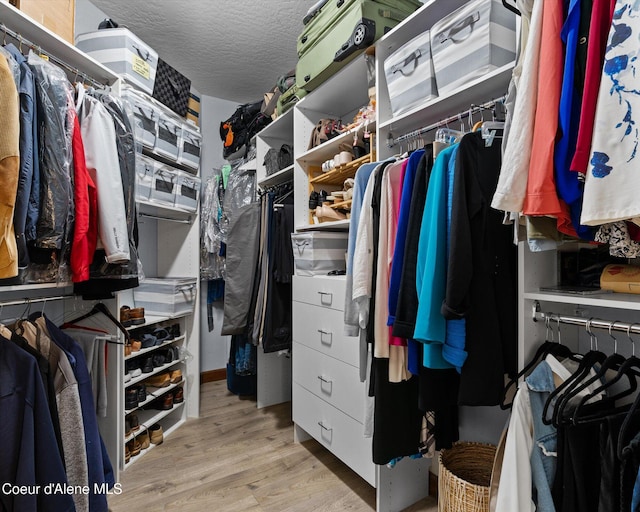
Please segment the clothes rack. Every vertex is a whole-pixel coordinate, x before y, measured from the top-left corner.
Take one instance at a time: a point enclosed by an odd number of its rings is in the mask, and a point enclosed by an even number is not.
[[[497,105],[502,105],[505,100],[505,96],[501,97],[482,104],[474,104],[470,105],[469,109],[427,126],[400,136],[394,139],[390,132],[387,142],[387,146],[390,148],[404,141],[415,138],[437,129],[445,126],[449,123],[456,121],[462,121],[465,116],[469,116],[475,113],[482,112],[486,110],[496,113]]]
[[[541,321],[549,321],[551,325],[557,323],[580,326],[590,329],[595,328],[611,331],[620,331],[628,334],[632,333],[636,334],[640,334],[640,323],[630,323],[618,321],[612,321],[595,318],[586,318],[561,315],[550,312],[545,312],[541,311],[539,302],[535,302],[533,308],[532,317],[534,322]]]
[[[138,216],[152,219],[159,220],[174,222],[182,224],[189,224],[189,225],[193,223],[193,219],[191,215],[190,215],[185,219],[172,218],[170,217],[156,215],[142,212],[138,212]]]
[[[81,77],[83,83],[89,82],[93,86],[100,89],[110,89],[109,85],[101,83],[75,67],[68,64],[58,57],[42,49],[41,46],[34,43],[24,37],[19,33],[8,28],[4,23],[0,22],[0,32],[2,32],[5,43],[6,41],[6,36],[10,36],[18,42],[20,46],[25,45],[40,55],[45,55],[50,61],[63,68],[75,75],[74,81]]]
[[[27,298],[15,300],[5,301],[0,301],[0,307],[10,306],[23,305],[41,302],[45,302],[44,303],[68,299],[73,297],[73,295],[64,295],[60,296],[46,297],[31,298]]]

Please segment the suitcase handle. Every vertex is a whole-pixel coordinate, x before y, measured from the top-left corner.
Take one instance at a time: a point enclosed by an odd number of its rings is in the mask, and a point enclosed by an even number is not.
[[[135,45],[132,45],[134,49],[135,49],[139,56],[139,57],[145,61],[148,61],[150,58],[150,52],[147,50],[143,51]]]
[[[417,68],[418,64],[418,60],[422,55],[421,50],[417,49],[410,55],[405,58],[404,62],[396,65],[392,70],[392,74],[399,72],[406,77],[412,74]],[[409,72],[405,72],[404,68],[406,67],[413,62],[413,67]]]
[[[452,41],[455,43],[459,43],[467,39],[472,34],[475,23],[479,21],[480,17],[479,11],[476,11],[458,22],[451,27],[445,36],[445,32],[441,32],[437,37],[439,43],[442,44],[448,40]],[[455,37],[467,27],[471,27],[471,29],[465,37],[458,39]]]

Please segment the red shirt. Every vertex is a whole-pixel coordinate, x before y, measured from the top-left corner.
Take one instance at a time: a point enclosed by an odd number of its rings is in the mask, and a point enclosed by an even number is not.
[[[579,129],[576,150],[570,166],[572,171],[586,174],[590,155],[597,101],[601,79],[607,40],[612,21],[616,0],[593,0],[593,4],[589,34],[587,53],[587,59]]]

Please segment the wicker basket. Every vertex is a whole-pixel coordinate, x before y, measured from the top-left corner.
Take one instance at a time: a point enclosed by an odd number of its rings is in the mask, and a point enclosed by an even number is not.
[[[456,442],[451,449],[443,450],[439,458],[439,508],[439,512],[489,512],[490,490],[490,482],[496,447],[493,445],[469,442]]]

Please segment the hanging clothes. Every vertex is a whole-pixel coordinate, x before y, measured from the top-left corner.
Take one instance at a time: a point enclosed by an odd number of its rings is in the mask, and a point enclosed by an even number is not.
[[[0,117],[3,121],[3,135],[0,139],[0,168],[2,183],[0,221],[0,278],[9,278],[18,276],[18,257],[14,224],[14,212],[20,174],[19,142],[20,134],[20,127],[18,114],[20,110],[18,93],[12,74],[5,57],[0,55],[0,87],[3,92],[0,104]]]

